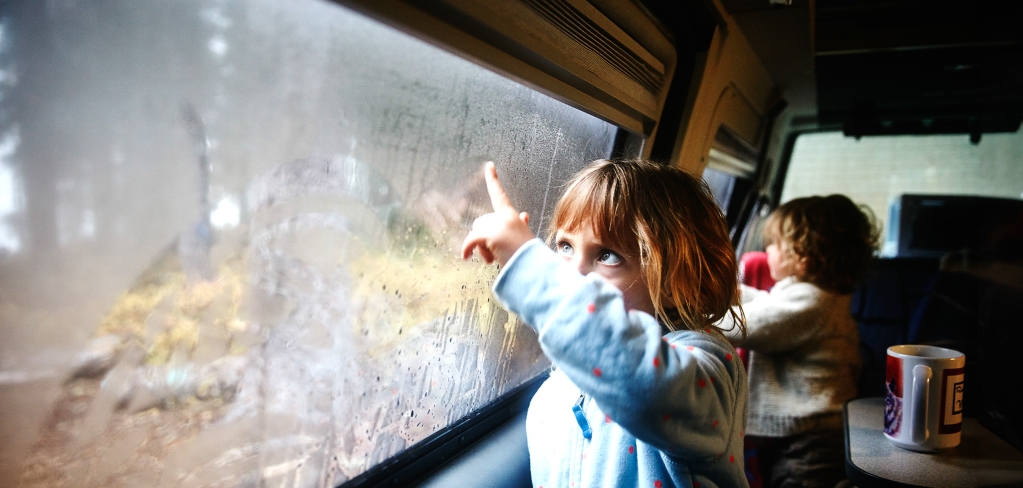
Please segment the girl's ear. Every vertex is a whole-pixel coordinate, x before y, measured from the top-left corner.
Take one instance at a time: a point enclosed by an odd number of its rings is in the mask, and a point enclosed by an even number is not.
[[[800,278],[806,275],[807,259],[808,258],[800,256],[796,260],[794,264],[795,268],[795,275]]]

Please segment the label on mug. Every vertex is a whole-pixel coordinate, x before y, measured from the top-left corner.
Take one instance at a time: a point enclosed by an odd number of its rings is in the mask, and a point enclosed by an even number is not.
[[[888,355],[886,363],[886,388],[885,405],[884,432],[890,436],[897,437],[901,429],[902,417],[903,394],[902,375],[902,362],[899,357]]]
[[[941,421],[939,425],[939,434],[947,434],[960,432],[962,427],[963,396],[964,376],[964,368],[943,369],[942,386],[941,412],[938,414]]]

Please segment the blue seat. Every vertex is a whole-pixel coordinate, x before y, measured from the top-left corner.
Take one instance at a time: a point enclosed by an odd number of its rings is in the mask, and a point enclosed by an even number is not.
[[[879,258],[874,260],[866,280],[856,288],[852,301],[851,312],[858,325],[860,337],[860,351],[863,362],[863,368],[859,384],[859,396],[883,396],[887,347],[910,342],[910,328],[911,320],[923,300],[928,294],[938,270],[938,258]]]

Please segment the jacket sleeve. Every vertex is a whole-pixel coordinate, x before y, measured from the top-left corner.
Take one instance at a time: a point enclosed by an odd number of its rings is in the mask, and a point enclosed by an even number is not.
[[[824,292],[812,284],[796,282],[794,283],[780,283],[769,293],[742,285],[742,305],[746,320],[747,334],[746,340],[738,345],[755,351],[767,353],[778,353],[796,349],[817,338],[823,331],[824,324],[823,315],[824,311],[820,304]],[[737,335],[731,335],[732,341],[738,340]],[[727,324],[721,324],[724,329],[728,329]]]
[[[626,310],[621,292],[595,273],[585,277],[567,265],[537,239],[520,248],[495,281],[494,292],[500,303],[538,331],[541,346],[549,358],[585,393],[593,398],[605,414],[639,439],[674,456],[695,460],[723,454],[734,429],[744,429],[745,415],[738,405],[746,384],[737,356],[727,342],[713,333],[688,331],[663,337],[660,325],[655,318],[644,312]]]

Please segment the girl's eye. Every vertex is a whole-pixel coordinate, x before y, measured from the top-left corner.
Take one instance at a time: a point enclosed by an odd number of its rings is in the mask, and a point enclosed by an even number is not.
[[[616,265],[621,264],[622,260],[621,260],[620,256],[613,252],[609,251],[605,251],[600,254],[599,258],[599,262],[603,263],[603,264],[612,266]]]
[[[558,245],[559,254],[563,256],[571,256],[574,254],[574,250],[572,246],[566,242],[559,242]]]

